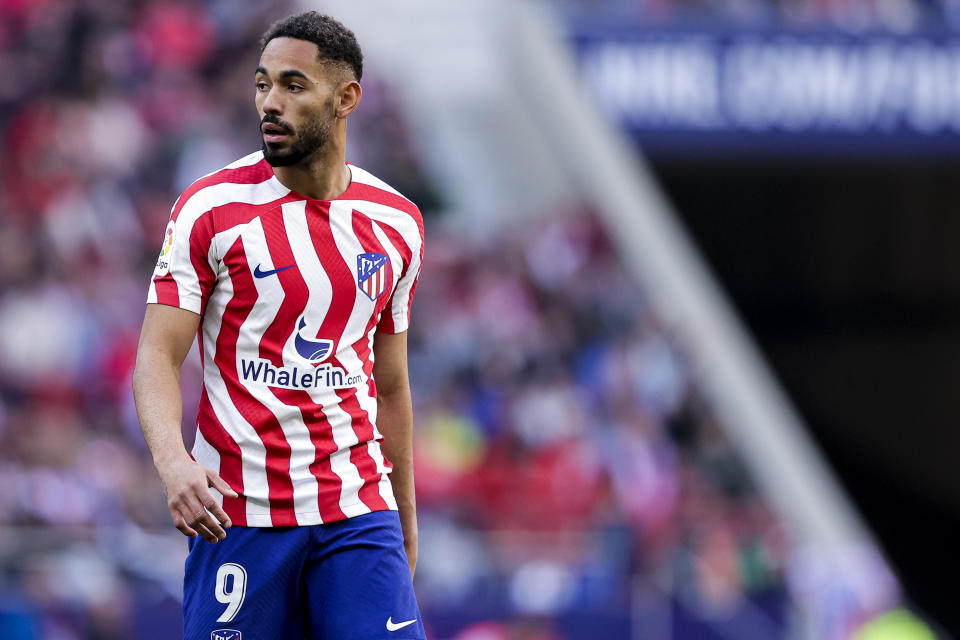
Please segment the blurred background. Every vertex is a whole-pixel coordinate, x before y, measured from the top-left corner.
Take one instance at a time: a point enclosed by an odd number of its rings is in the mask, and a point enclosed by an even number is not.
[[[0,640],[168,639],[181,637],[180,602],[186,540],[173,528],[133,408],[129,384],[147,287],[173,200],[191,181],[259,147],[252,83],[260,35],[271,21],[310,7],[330,13],[355,30],[367,58],[362,106],[351,119],[348,160],[375,173],[420,205],[426,221],[426,253],[410,337],[421,541],[417,588],[429,636],[438,640],[946,639],[960,627],[955,601],[960,519],[954,366],[960,355],[960,264],[953,249],[960,176],[960,5],[952,0],[627,0],[335,2],[200,0],[0,0]],[[191,444],[201,379],[195,352],[184,367],[184,435]]]

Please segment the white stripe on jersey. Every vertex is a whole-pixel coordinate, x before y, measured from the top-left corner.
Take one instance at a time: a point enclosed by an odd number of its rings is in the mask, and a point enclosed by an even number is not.
[[[241,158],[226,166],[225,169],[233,169],[255,165],[263,159],[263,151],[257,151]]]
[[[194,181],[195,182],[211,176],[226,169],[235,169],[255,165],[263,159],[263,154],[261,150],[247,155],[221,168],[215,170],[203,175],[199,179]]]
[[[301,409],[284,403],[272,393],[267,386],[256,383],[244,383],[242,376],[239,381],[257,401],[276,418],[291,449],[289,472],[293,488],[294,511],[298,525],[322,524],[318,501],[318,482],[309,467],[316,459],[316,448],[311,440]],[[248,339],[244,341],[252,350],[255,346],[257,351],[243,352],[238,348],[236,354],[238,371],[242,370],[241,357],[256,361],[259,357],[259,346],[266,331],[275,320],[279,308],[256,304],[240,330]],[[246,226],[243,233],[246,259],[251,269],[259,265],[261,270],[268,271],[276,267],[272,260],[262,223],[262,217],[258,217]],[[260,300],[282,300],[286,296],[278,277],[253,278]],[[298,358],[283,353],[284,362],[296,362]],[[292,342],[284,347],[284,353]]]
[[[235,407],[219,370],[215,362],[216,344],[222,325],[222,315],[209,313],[204,316],[203,328],[204,342],[204,381],[211,407],[220,423],[240,449],[243,489],[246,500],[247,526],[272,526],[269,504],[269,489],[266,470],[266,449],[257,432]],[[233,297],[234,292],[232,280],[224,267],[207,305],[213,309],[224,309]]]
[[[169,258],[171,275],[176,279],[181,307],[199,314],[201,310],[201,289],[198,276],[190,259],[190,239],[194,226],[201,216],[212,209],[231,203],[252,204],[256,205],[265,204],[282,197],[290,192],[274,176],[260,183],[244,184],[224,182],[209,186],[199,190],[189,198],[181,209],[175,222],[175,237]],[[155,287],[151,286],[148,295],[148,303],[158,302]],[[215,260],[208,263],[210,267],[215,273],[218,266]],[[222,256],[227,246],[217,254]]]
[[[393,227],[405,239],[417,239],[416,243],[408,246],[411,253],[411,260],[405,276],[397,284],[392,303],[393,319],[396,331],[402,331],[407,329],[409,322],[408,313],[412,281],[416,278],[420,268],[420,255],[421,245],[419,228],[416,221],[407,213],[389,206],[367,201],[343,201],[343,204],[353,207],[372,220],[375,231],[382,225]],[[384,234],[377,234],[378,239],[383,243]],[[385,245],[394,246],[388,240]]]
[[[385,460],[379,440],[383,438],[377,424],[378,406],[375,401],[373,408],[373,412],[368,415],[374,431],[374,441],[368,442],[368,452],[376,463],[377,471],[381,476],[378,486],[378,491],[390,509],[394,510],[398,509],[389,475],[393,470],[386,467]],[[377,329],[375,324],[367,334],[366,338],[369,344],[373,344],[374,335]],[[370,358],[371,364],[375,364],[375,356],[371,349]]]
[[[407,198],[388,184],[367,171],[350,164],[351,174],[351,180],[355,182],[372,186],[391,193],[409,201]]]
[[[330,457],[331,469],[341,480],[340,510],[348,517],[369,513],[370,509],[360,499],[359,492],[364,482],[358,469],[350,459],[350,447],[360,442],[353,428],[350,414],[340,406],[340,401],[334,389],[321,387],[309,390],[311,398],[324,409],[337,449]],[[288,237],[295,259],[309,290],[309,295],[305,315],[308,326],[319,328],[332,302],[332,286],[313,245],[306,218],[306,201],[283,204],[282,209]],[[320,336],[321,338],[338,340],[335,346],[337,358],[341,358],[345,352],[342,345],[348,343],[349,338],[338,336]],[[295,332],[284,348],[285,360],[289,349],[290,361],[295,362],[300,359],[293,347]],[[357,372],[363,367],[354,367],[355,363],[342,362],[348,372]],[[335,214],[331,205],[330,215],[331,221]]]
[[[349,203],[333,202],[330,208],[330,217],[334,240],[341,256],[348,265],[356,264],[357,255],[366,252],[353,230],[353,210]],[[369,341],[370,335],[364,335],[371,316],[370,309],[375,303],[362,295],[358,295],[343,334],[344,346],[353,344],[361,339],[366,339],[368,346],[373,344]],[[376,435],[377,400],[364,389],[359,389],[356,396],[361,408],[367,413]],[[337,352],[340,359],[348,371],[361,371],[364,364],[354,348],[344,348]],[[379,443],[370,441],[367,447],[380,473],[386,471]],[[395,501],[388,481],[385,486],[381,478],[378,489],[388,505]],[[391,258],[399,256],[393,251]],[[392,264],[402,264],[399,259]],[[385,247],[393,247],[388,242]],[[364,380],[363,385],[369,384]],[[385,490],[390,493],[384,495]]]
[[[400,252],[395,246],[381,226],[379,222],[373,220],[371,225],[374,235],[383,247],[387,254],[392,265],[401,265],[403,262]],[[402,275],[401,273],[393,273],[392,276],[394,281],[388,284],[387,292],[392,288]]]
[[[200,430],[199,425],[197,425],[194,445],[192,449],[192,454],[196,462],[220,475],[220,462],[221,458],[219,452],[211,445],[206,441]],[[216,489],[210,486],[209,490],[219,505],[223,505],[223,495]]]

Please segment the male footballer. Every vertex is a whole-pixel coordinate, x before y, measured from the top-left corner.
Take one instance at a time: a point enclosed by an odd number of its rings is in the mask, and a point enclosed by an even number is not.
[[[133,385],[141,425],[165,491],[173,523],[189,540],[183,609],[186,640],[358,640],[426,638],[411,580],[417,559],[417,529],[412,462],[412,414],[406,355],[406,332],[423,252],[423,224],[418,208],[386,183],[345,160],[347,119],[361,100],[362,53],[352,32],[330,17],[309,11],[274,23],[264,36],[253,85],[263,148],[193,183],[174,204],[148,296]],[[196,335],[203,363],[203,386],[194,447],[187,453],[181,434],[180,368]]]

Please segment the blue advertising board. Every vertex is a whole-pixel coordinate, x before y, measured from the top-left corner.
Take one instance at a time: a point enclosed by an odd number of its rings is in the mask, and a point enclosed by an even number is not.
[[[588,95],[615,120],[630,130],[646,149],[694,153],[740,151],[785,154],[797,153],[932,152],[960,156],[960,39],[879,34],[864,35],[756,32],[742,33],[618,30],[609,32],[599,31],[576,34],[575,41],[583,83]]]

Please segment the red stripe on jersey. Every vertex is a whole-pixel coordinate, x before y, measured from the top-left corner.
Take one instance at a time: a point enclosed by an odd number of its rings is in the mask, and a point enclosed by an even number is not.
[[[200,314],[203,315],[208,297],[212,291],[216,276],[205,257],[209,254],[211,241],[214,235],[213,216],[211,212],[206,212],[198,219],[191,230],[189,242],[191,263],[198,278],[201,295],[201,305]]]
[[[171,220],[176,220],[181,210],[193,195],[204,188],[223,183],[246,184],[254,184],[266,181],[274,176],[272,168],[264,159],[256,164],[232,169],[226,168],[198,180],[192,184],[178,199],[174,206],[171,216]]]
[[[392,225],[378,224],[378,226],[387,236],[394,248],[400,253],[404,266],[403,271],[400,276],[401,279],[405,276],[411,265],[412,259],[412,251],[410,247],[399,232]],[[393,305],[392,293],[387,298],[388,305],[382,312],[381,325],[384,331],[392,333],[395,331],[394,326],[392,309]],[[409,314],[413,296],[413,288],[408,301],[408,306],[407,313]],[[423,232],[421,223],[420,229],[421,237]],[[422,241],[421,243],[421,259],[422,257]]]
[[[364,364],[364,372],[367,376],[370,397],[377,397],[376,385],[373,376],[373,369],[374,363],[370,353],[370,344],[367,337],[378,321],[392,292],[388,292],[378,300],[375,311],[371,316],[363,335],[352,347],[356,352],[358,357]],[[367,217],[355,210],[352,219],[353,229],[365,252],[374,252],[389,255],[374,233],[372,221]],[[389,468],[393,468],[391,464],[384,453],[385,464]],[[371,436],[369,440],[373,440],[371,427]],[[388,274],[385,269],[384,275]]]
[[[270,388],[274,395],[285,404],[299,409],[316,450],[315,460],[309,467],[318,484],[320,516],[325,523],[347,518],[338,505],[342,487],[342,480],[332,469],[330,457],[337,449],[329,422],[321,406],[316,404],[308,392],[289,389]],[[264,333],[260,343],[260,356],[271,361],[275,366],[283,367],[282,351],[291,334],[298,329],[297,321],[305,309],[309,296],[309,290],[299,270],[295,268],[284,270],[276,274],[285,295],[274,320]],[[296,264],[283,219],[282,210],[278,209],[260,217],[265,236],[274,267],[278,267]]]
[[[258,295],[245,254],[242,238],[238,238],[224,257],[224,263],[230,265],[229,273],[234,287],[234,295],[223,312],[221,329],[217,341],[215,362],[225,380],[225,385],[234,405],[244,418],[256,431],[266,450],[266,470],[272,526],[294,526],[298,523],[293,515],[293,487],[289,472],[291,448],[285,437],[281,426],[273,413],[253,397],[240,382],[236,368],[236,347],[240,329],[255,305]]]
[[[157,302],[161,304],[179,307],[179,295],[177,283],[172,277],[165,276],[154,279],[154,283],[157,295]]]
[[[274,319],[265,331],[259,344],[260,357],[270,360],[275,366],[283,367],[282,350],[290,336],[296,329],[295,324],[306,306],[309,290],[298,270],[286,268],[276,274],[285,294]],[[281,209],[277,208],[260,216],[266,243],[275,268],[283,268],[296,264],[290,246],[286,240],[287,235]]]
[[[389,191],[365,184],[357,184],[350,196],[360,199],[364,199],[386,205],[404,212],[411,216],[417,224],[421,241],[419,256],[422,263],[424,230],[422,214],[417,206],[405,198]],[[400,234],[391,225],[381,225],[382,229],[386,232],[392,244],[401,252],[405,267],[402,278],[411,264],[412,253]],[[409,317],[414,293],[417,282],[412,285],[408,303],[407,316]],[[388,313],[389,318],[386,329],[393,331],[392,313]]]
[[[265,219],[269,218],[275,211],[279,212],[283,204],[303,199],[292,194],[284,196],[265,204],[257,204],[232,202],[227,205],[215,208],[210,211],[214,214],[215,231],[219,233],[231,228],[248,223],[259,217]]]
[[[396,194],[391,192],[371,185],[356,182],[351,184],[350,197],[357,200],[365,200],[385,205],[404,212],[417,220],[422,236],[423,232],[422,220],[422,216],[417,206],[402,196]]]
[[[408,325],[412,314],[412,303],[417,287],[419,283],[419,276],[412,284],[410,290],[407,303],[407,313]],[[422,262],[422,255],[421,260]]]
[[[243,494],[243,482],[241,453],[240,448],[223,426],[214,412],[204,386],[201,396],[198,412],[198,429],[208,443],[217,450],[220,456],[220,462],[219,475],[239,494],[238,498],[223,497],[223,508],[231,520],[233,525],[240,526],[246,526],[246,499]]]
[[[378,224],[378,227],[386,234],[391,243],[401,256],[404,266],[403,272],[401,276],[405,275],[411,264],[412,260],[412,251],[410,247],[399,232],[392,226],[388,224]]]
[[[352,228],[365,252],[371,252],[389,256],[387,251],[374,233],[372,220],[355,209],[352,213]],[[386,306],[392,292],[385,288],[386,295],[379,296],[375,303],[375,309],[370,322],[375,323],[376,319]],[[380,288],[384,278],[388,278],[392,273],[392,265],[389,261],[376,273],[376,289],[371,289],[371,295]],[[410,251],[404,242],[405,253],[400,251],[402,257],[410,255]],[[367,282],[371,282],[375,279],[371,277]],[[392,283],[386,282],[388,287]],[[373,326],[372,323],[368,329]]]
[[[406,314],[408,325],[409,325],[410,320],[412,312],[412,304],[416,289],[419,283],[419,278],[417,278],[411,285],[407,301],[407,305]],[[420,258],[420,262],[422,266],[423,254],[423,247],[421,243]]]
[[[203,315],[208,297],[215,282],[216,275],[205,259],[210,249],[210,243],[215,234],[235,226],[247,223],[264,213],[264,205],[232,202],[224,206],[214,208],[198,217],[190,231],[190,260],[199,281],[201,293],[201,315]],[[262,182],[273,175],[268,164],[264,160],[254,166],[223,170],[198,181],[185,192],[177,202],[172,218],[176,219],[187,200],[201,188],[227,182],[238,184],[253,184]],[[154,278],[158,303],[174,306],[180,306],[179,292],[174,278],[170,273]],[[289,194],[272,202],[268,206],[278,206],[297,198]]]
[[[316,337],[325,336],[342,336],[356,303],[357,289],[354,270],[344,262],[333,236],[329,214],[329,203],[321,205],[310,203],[305,210],[312,242],[323,267],[331,283],[332,297],[329,310]],[[351,448],[350,460],[357,468],[364,483],[359,492],[361,501],[373,511],[384,510],[389,507],[380,495],[377,484],[380,478],[375,462],[368,452],[367,442],[372,439],[372,428],[368,415],[362,408],[356,396],[357,390],[353,388],[335,390],[342,408],[350,415],[352,428],[360,441]],[[328,361],[335,366],[343,367],[334,354]]]

